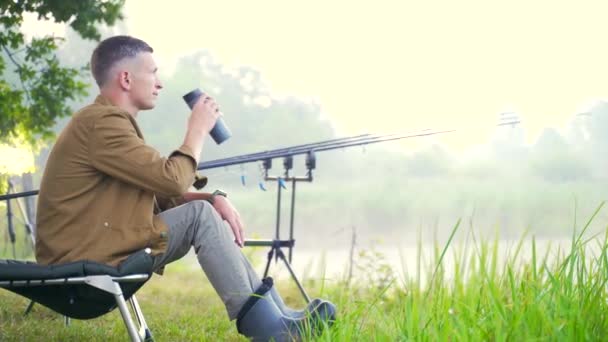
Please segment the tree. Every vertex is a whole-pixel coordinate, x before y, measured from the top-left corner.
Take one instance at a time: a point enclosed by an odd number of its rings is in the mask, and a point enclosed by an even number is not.
[[[100,34],[97,28],[98,24],[112,25],[122,17],[121,11],[125,0],[64,0],[0,0],[0,150],[5,149],[0,158],[0,194],[6,190],[6,176],[33,171],[33,158],[27,157],[54,137],[53,128],[59,118],[67,116],[72,112],[67,103],[81,98],[86,95],[87,83],[81,81],[85,67],[64,67],[56,54],[59,44],[65,39],[51,36],[36,37],[27,42],[21,29],[25,13],[36,13],[39,20],[53,20],[58,23],[66,23],[83,38],[89,40],[100,40]]]
[[[23,15],[28,12],[38,14],[38,19],[53,20],[58,23],[66,23],[85,39],[99,40],[100,35],[95,25],[104,24],[113,25],[117,20],[122,18],[121,10],[125,0],[106,0],[102,1],[90,0],[68,0],[64,1],[50,0],[0,0],[0,51],[0,143],[13,143],[19,139],[32,146],[41,141],[47,141],[54,136],[52,128],[58,118],[69,115],[71,111],[67,104],[68,100],[74,100],[86,95],[86,84],[81,80],[83,68],[62,67],[55,53],[62,38],[52,36],[38,37],[26,42],[20,27],[23,22]]]
[[[584,156],[578,155],[557,130],[550,128],[545,128],[533,148],[529,161],[529,165],[533,174],[541,177],[546,180],[554,182],[561,182],[574,181],[588,179],[590,174],[590,168]]]

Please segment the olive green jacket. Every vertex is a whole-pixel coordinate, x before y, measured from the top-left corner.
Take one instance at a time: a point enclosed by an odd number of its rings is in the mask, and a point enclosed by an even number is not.
[[[182,197],[194,180],[196,169],[196,158],[187,146],[182,146],[167,158],[161,157],[158,151],[146,144],[135,120],[129,113],[113,105],[105,98],[98,96],[94,103],[78,111],[58,137],[49,156],[41,183],[37,211],[36,254],[37,261],[42,264],[53,264],[87,259],[115,266],[133,252],[148,247],[156,254],[164,252],[167,244],[167,226],[156,214],[173,199]]]

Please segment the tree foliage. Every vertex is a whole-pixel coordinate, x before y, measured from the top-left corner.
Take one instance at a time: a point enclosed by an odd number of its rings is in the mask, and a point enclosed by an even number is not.
[[[67,104],[71,100],[79,99],[86,94],[86,83],[81,79],[84,66],[80,68],[66,67],[61,64],[55,53],[63,39],[51,36],[36,37],[27,42],[20,29],[26,12],[37,14],[39,20],[52,20],[58,23],[66,23],[82,37],[91,40],[99,40],[100,35],[96,25],[101,24],[112,25],[122,17],[121,12],[124,0],[107,0],[103,1],[89,0],[69,1],[49,0],[0,0],[0,72],[0,143],[21,140],[31,145],[35,145],[37,141],[46,141],[54,136],[52,128],[59,118],[69,115],[71,111]]]

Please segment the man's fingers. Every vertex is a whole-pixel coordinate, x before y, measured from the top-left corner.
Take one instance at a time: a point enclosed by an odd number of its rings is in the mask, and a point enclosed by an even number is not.
[[[239,215],[237,213],[236,217],[236,221],[238,225],[239,234],[240,236],[240,240],[241,246],[244,246],[244,239],[245,239],[243,231],[243,225]]]
[[[235,237],[235,239],[236,243],[241,247],[243,247],[241,232],[237,222],[236,221],[234,215],[233,218],[232,216],[228,222]]]
[[[218,196],[217,201],[214,205],[214,207],[218,212],[222,218],[228,223],[232,231],[235,238],[235,243],[240,247],[244,247],[244,242],[243,225],[240,216],[238,212],[224,197]]]

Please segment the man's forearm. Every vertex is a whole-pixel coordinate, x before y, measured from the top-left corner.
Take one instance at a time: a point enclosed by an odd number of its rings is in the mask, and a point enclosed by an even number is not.
[[[186,202],[190,202],[196,200],[209,200],[213,194],[207,193],[191,192],[187,192],[183,197],[185,201]]]
[[[198,164],[199,160],[202,150],[206,133],[199,128],[191,128],[189,127],[186,133],[183,144],[187,146],[192,150],[194,155],[196,159],[196,163]]]

